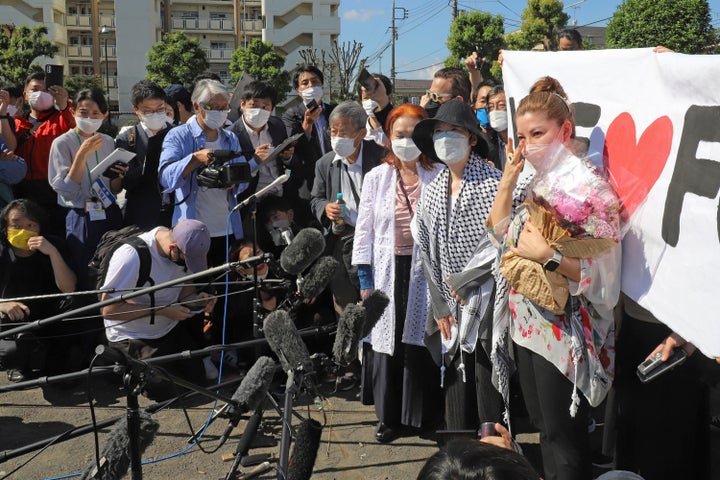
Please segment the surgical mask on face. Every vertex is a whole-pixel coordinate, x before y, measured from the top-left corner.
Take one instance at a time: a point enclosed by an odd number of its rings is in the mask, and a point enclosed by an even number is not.
[[[321,103],[323,95],[323,87],[319,86],[313,86],[302,90],[301,95],[305,104],[308,104],[311,100],[315,100],[319,104]]]
[[[268,230],[272,238],[274,245],[279,246],[283,246],[290,245],[294,238],[290,223],[287,219],[282,219],[272,223],[269,227]]]
[[[174,118],[168,115],[165,115],[165,119],[166,123],[173,124],[174,126],[175,122]]]
[[[483,108],[477,110],[476,114],[478,121],[483,128],[487,128],[490,123],[490,122],[488,114],[487,109]]]
[[[212,110],[212,111],[205,110],[205,114],[204,123],[207,128],[212,129],[219,129],[223,127],[227,119],[228,113],[223,111]]]
[[[154,113],[150,114],[141,114],[141,122],[143,126],[149,130],[154,131],[160,130],[165,126],[167,117],[165,113]]]
[[[31,230],[21,229],[8,228],[7,233],[7,238],[10,245],[16,248],[23,250],[29,250],[28,245],[28,240],[39,235],[39,233]]]
[[[7,110],[7,115],[14,117],[17,112],[17,107],[14,105],[8,105]]]
[[[346,158],[353,154],[355,152],[356,148],[354,144],[355,140],[354,138],[350,138],[340,137],[335,136],[331,138],[331,142],[332,148],[335,153],[341,157]]]
[[[28,102],[32,108],[38,111],[43,111],[48,110],[53,107],[54,102],[54,98],[49,93],[42,91],[33,91],[28,94]]]
[[[522,154],[533,166],[537,170],[541,170],[543,166],[546,162],[551,144],[526,144],[523,150]]]
[[[458,132],[448,131],[436,133],[433,137],[434,148],[438,158],[443,162],[447,164],[454,164],[462,161],[468,156],[470,148],[469,139],[464,135]]]
[[[419,149],[415,144],[411,138],[402,138],[400,139],[393,139],[391,143],[392,147],[392,150],[399,159],[404,162],[408,162],[417,159],[421,153]]]
[[[362,104],[363,108],[368,115],[370,115],[375,112],[379,105],[375,100],[369,98],[364,100],[363,99]]]
[[[497,132],[507,130],[508,126],[508,116],[507,111],[503,110],[494,110],[489,113],[489,121],[491,128]]]
[[[90,135],[95,133],[99,129],[103,122],[103,118],[91,118],[75,117],[76,125],[78,129],[85,133]]]
[[[246,108],[244,112],[245,119],[248,125],[253,128],[260,128],[266,125],[270,116],[270,112],[267,110],[259,108]]]

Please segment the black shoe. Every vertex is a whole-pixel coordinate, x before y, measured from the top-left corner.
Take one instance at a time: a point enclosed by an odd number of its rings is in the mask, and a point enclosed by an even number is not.
[[[390,427],[382,422],[379,422],[377,426],[375,435],[376,439],[379,443],[388,443],[399,437],[399,429]]]

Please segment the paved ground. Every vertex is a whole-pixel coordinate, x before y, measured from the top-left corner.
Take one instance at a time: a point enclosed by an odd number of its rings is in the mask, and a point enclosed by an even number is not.
[[[88,434],[50,447],[32,459],[33,452],[7,460],[8,452],[90,422],[90,416],[85,385],[76,385],[72,388],[55,386],[22,391],[0,392],[0,472],[10,472],[24,462],[30,462],[9,479],[41,479],[62,477],[83,470],[94,458],[93,435]],[[313,478],[320,480],[378,480],[415,478],[425,460],[437,450],[437,444],[432,438],[404,437],[386,446],[374,442],[375,418],[373,408],[361,405],[356,398],[357,390],[337,395],[329,393],[329,385],[322,387],[328,399],[324,404],[326,420]],[[169,456],[173,458],[143,466],[145,479],[224,479],[232,463],[223,460],[223,456],[231,455],[245,426],[244,419],[228,441],[217,453],[207,454],[194,447],[187,454],[176,456],[177,452],[186,449],[190,430],[180,408],[175,405],[153,414],[161,426],[152,444],[143,455],[143,460],[147,461]],[[100,377],[93,382],[97,400],[96,414],[99,421],[123,414],[125,405],[124,392],[121,387]],[[193,427],[198,428],[207,419],[213,403],[203,398],[192,398],[185,402]],[[205,448],[212,449],[228,422],[221,418],[207,429]],[[263,429],[265,434],[279,438],[278,414],[273,409],[267,409]],[[323,421],[323,414],[308,404],[309,398],[305,395],[295,408],[299,414]],[[521,437],[526,454],[534,461],[538,456],[537,435],[526,434]],[[279,445],[268,448],[253,448],[250,453],[267,452],[277,458]],[[714,430],[714,451],[720,451],[720,431]],[[277,478],[277,472],[271,471],[259,478],[268,479]],[[107,428],[100,434],[100,447],[104,445]],[[8,385],[4,371],[0,376],[0,385]],[[148,406],[153,402],[141,397],[141,406]],[[231,395],[235,387],[230,387],[227,393]]]

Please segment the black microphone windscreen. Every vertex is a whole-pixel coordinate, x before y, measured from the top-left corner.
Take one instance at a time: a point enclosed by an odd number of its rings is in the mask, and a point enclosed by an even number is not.
[[[359,335],[360,339],[364,338],[369,335],[376,324],[389,304],[389,298],[382,290],[374,290],[369,296],[368,298],[362,301],[362,305],[365,309],[366,313],[366,317]]]
[[[292,275],[299,275],[317,259],[322,254],[325,249],[325,241],[322,233],[318,230],[314,228],[303,228],[295,237],[291,244],[284,249],[280,256],[280,263],[283,270]]]
[[[359,335],[366,318],[366,313],[365,309],[362,305],[350,303],[345,307],[338,320],[338,324],[336,336],[333,348],[333,355],[336,362],[341,365],[347,365],[357,358],[358,354],[358,344],[361,339]]]
[[[263,331],[270,347],[280,360],[283,368],[286,372],[294,369],[300,364],[307,366],[310,362],[308,348],[302,340],[292,320],[287,312],[282,310],[275,310],[265,318],[263,326]]]
[[[253,411],[261,404],[270,387],[276,368],[276,363],[269,357],[261,356],[249,370],[232,397],[239,405],[239,409],[243,412]]]
[[[107,480],[118,480],[124,477],[130,467],[128,425],[127,417],[124,416],[116,422],[113,428],[108,434],[106,444],[100,455],[101,461],[104,458],[106,462],[103,468],[104,473],[100,478]],[[140,436],[139,443],[141,454],[152,442],[160,424],[145,410],[139,410],[140,426],[139,430]],[[93,461],[83,473],[82,480],[94,478],[95,462]]]
[[[296,439],[292,457],[290,461],[288,469],[287,480],[308,480],[311,478],[318,450],[320,445],[322,432],[322,425],[314,419],[305,419],[298,428]]]
[[[303,279],[300,291],[301,296],[306,299],[311,299],[320,295],[324,290],[335,274],[340,265],[337,260],[329,256],[324,256],[319,259],[310,269]]]

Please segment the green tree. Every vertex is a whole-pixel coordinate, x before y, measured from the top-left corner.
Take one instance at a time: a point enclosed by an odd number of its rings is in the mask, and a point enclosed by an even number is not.
[[[0,77],[3,81],[12,83],[18,86],[22,86],[27,75],[32,71],[42,71],[40,65],[32,62],[38,57],[43,56],[52,58],[58,51],[58,47],[52,44],[45,36],[48,32],[47,26],[41,25],[30,28],[25,25],[18,25],[6,24],[0,26]]]
[[[480,57],[485,57],[487,61],[482,72],[485,77],[489,72],[492,61],[497,59],[498,51],[504,47],[504,20],[502,16],[477,11],[460,13],[452,23],[447,43],[450,54],[445,61],[445,67],[462,67],[461,59],[466,57],[474,51],[477,51]]]
[[[100,75],[84,75],[82,76],[70,76],[65,79],[64,86],[68,92],[69,98],[73,99],[78,92],[84,89],[93,88],[104,91],[107,89]]]
[[[690,54],[700,53],[713,48],[718,38],[711,24],[710,9],[707,0],[625,0],[617,9],[607,27],[607,47],[612,48],[625,48],[648,47],[663,45],[675,51]]]
[[[253,78],[270,83],[275,87],[278,93],[278,104],[285,100],[286,95],[291,89],[290,83],[291,79],[289,71],[283,70],[285,58],[276,51],[271,42],[264,42],[259,39],[255,39],[245,48],[239,48],[234,51],[230,65],[231,80],[233,84],[237,82],[243,72],[250,74]]]
[[[161,41],[155,44],[148,53],[149,64],[145,67],[147,72],[146,78],[153,81],[164,87],[171,84],[182,84],[187,85],[191,84],[194,78],[208,69],[209,65],[206,50],[201,47],[197,39],[188,37],[183,31],[164,34]]]
[[[557,33],[567,25],[569,16],[563,12],[564,4],[558,0],[528,0],[528,5],[523,11],[521,17],[521,31],[510,34],[506,37],[507,48],[514,50],[529,50],[542,42],[545,50],[551,51],[556,50],[558,42]]]

